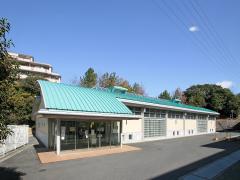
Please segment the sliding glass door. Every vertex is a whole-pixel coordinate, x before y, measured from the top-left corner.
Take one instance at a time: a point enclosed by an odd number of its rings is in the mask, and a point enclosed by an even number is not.
[[[120,145],[120,122],[118,121],[71,121],[61,120],[60,130],[61,136],[61,150],[71,150],[78,149],[93,148],[97,148],[107,146],[113,146]]]

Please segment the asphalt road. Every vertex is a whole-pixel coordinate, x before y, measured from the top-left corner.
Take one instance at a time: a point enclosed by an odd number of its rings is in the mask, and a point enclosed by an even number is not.
[[[175,179],[208,163],[234,151],[240,149],[240,143],[237,141],[226,141],[214,142],[212,141],[213,135],[202,135],[198,136],[181,138],[132,144],[134,146],[141,147],[142,151],[137,151],[111,155],[85,159],[65,161],[49,164],[40,164],[39,160],[38,160],[34,146],[31,146],[27,149],[13,157],[5,161],[0,164],[0,179],[17,179],[42,180],[47,179],[56,180],[65,180],[78,179],[90,180],[99,179],[110,180],[117,179],[121,180],[126,179],[136,180],[145,179]]]

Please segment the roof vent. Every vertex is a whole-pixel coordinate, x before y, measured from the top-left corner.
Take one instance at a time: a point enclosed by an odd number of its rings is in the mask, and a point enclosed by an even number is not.
[[[122,93],[123,94],[128,91],[128,89],[120,86],[112,86],[114,87],[110,88],[112,92],[118,93]]]
[[[172,100],[174,103],[179,103],[177,104],[181,103],[181,99],[176,98]]]

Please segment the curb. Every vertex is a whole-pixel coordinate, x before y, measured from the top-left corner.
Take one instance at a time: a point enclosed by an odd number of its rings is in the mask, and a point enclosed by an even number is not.
[[[240,150],[237,151],[232,153],[231,154],[221,158],[194,171],[190,172],[190,173],[179,178],[181,180],[201,180],[212,179],[234,164],[239,161],[240,161]]]

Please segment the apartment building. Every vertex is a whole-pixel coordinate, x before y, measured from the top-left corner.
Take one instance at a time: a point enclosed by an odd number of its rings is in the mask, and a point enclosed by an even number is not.
[[[10,55],[11,59],[18,62],[20,66],[20,78],[23,79],[29,76],[40,76],[49,81],[54,82],[58,82],[58,84],[61,80],[61,78],[60,74],[56,73],[53,72],[53,69],[51,65],[49,64],[44,63],[40,63],[35,61],[33,56],[16,53],[9,52],[8,54]]]

